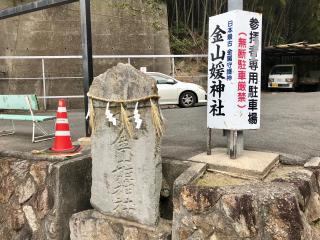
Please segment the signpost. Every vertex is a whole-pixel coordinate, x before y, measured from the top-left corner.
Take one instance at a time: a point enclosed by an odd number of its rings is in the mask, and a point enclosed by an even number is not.
[[[243,10],[243,0],[228,0],[228,11],[237,10]]]
[[[244,148],[244,140],[243,131],[238,131],[230,130],[232,131],[224,130],[223,131],[224,135],[227,135],[228,153],[231,159],[236,159],[238,155],[239,155],[243,152]],[[237,10],[243,10],[243,0],[228,0],[228,11]]]
[[[260,123],[261,72],[261,41],[262,15],[257,13],[248,12],[240,10],[235,10],[226,13],[211,17],[209,21],[208,80],[208,96],[207,119],[207,127],[210,129],[223,129],[230,130],[230,144],[229,151],[231,158],[236,158],[237,139],[238,131],[248,129],[260,129]]]

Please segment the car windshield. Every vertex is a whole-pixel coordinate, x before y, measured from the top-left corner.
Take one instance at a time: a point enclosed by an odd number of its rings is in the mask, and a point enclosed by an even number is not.
[[[157,84],[165,84],[172,83],[172,79],[162,76],[154,74],[150,74],[149,76],[150,76],[156,80],[157,82]]]
[[[274,67],[271,72],[272,75],[285,74],[292,74],[293,70],[293,67],[291,66],[276,66],[278,67]]]

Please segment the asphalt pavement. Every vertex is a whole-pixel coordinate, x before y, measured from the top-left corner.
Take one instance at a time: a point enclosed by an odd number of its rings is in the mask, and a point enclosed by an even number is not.
[[[297,93],[285,92],[278,92],[274,93],[264,93],[262,96],[261,121],[261,129],[255,130],[245,131],[244,135],[245,149],[263,151],[285,153],[299,156],[305,159],[315,156],[320,156],[320,92]],[[164,111],[168,124],[167,132],[163,142],[163,156],[171,158],[183,159],[187,159],[196,154],[206,150],[206,138],[207,134],[206,125],[206,107],[196,107],[192,109],[176,109],[173,111]],[[213,146],[225,147],[227,143],[226,137],[222,137],[222,130],[213,130]]]
[[[307,159],[314,156],[320,156],[320,92],[277,92],[275,93],[263,93],[262,98],[261,121],[261,129],[246,131],[244,133],[245,149],[292,154]],[[168,158],[185,160],[199,153],[206,151],[206,139],[207,135],[206,122],[206,106],[198,106],[191,108],[167,108],[163,109],[163,114],[166,120],[166,132],[162,144],[162,156]],[[28,122],[16,122],[16,135],[4,136],[0,137],[0,150],[23,151],[39,150],[50,147],[52,143],[49,141],[31,144],[32,123]],[[84,135],[84,127],[83,112],[79,110],[71,110],[69,113],[69,121],[71,125],[72,137],[74,141]],[[222,130],[213,130],[213,145],[219,147],[226,147],[226,137],[222,137]],[[9,125],[2,120],[0,127],[0,129]],[[47,124],[48,128],[53,128],[53,122]],[[48,112],[44,114],[55,115],[55,112]]]

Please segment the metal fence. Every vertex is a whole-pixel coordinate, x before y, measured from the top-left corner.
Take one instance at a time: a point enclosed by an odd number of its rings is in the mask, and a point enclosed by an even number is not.
[[[80,76],[62,76],[46,77],[46,62],[59,59],[63,60],[70,59],[82,59],[82,56],[74,55],[69,56],[0,56],[0,60],[21,60],[40,61],[42,72],[42,77],[0,77],[0,80],[42,80],[43,95],[38,97],[43,100],[44,109],[48,108],[47,107],[47,99],[72,98],[83,98],[83,95],[78,95],[56,96],[51,96],[47,95],[46,84],[46,80],[79,79],[84,78]],[[171,60],[171,76],[175,78],[177,77],[180,78],[191,77],[189,76],[175,76],[176,66],[176,59],[206,59],[208,55],[202,54],[198,54],[196,55],[94,55],[92,59],[125,59],[130,64],[133,59],[148,59],[167,58]],[[197,76],[191,76],[194,77],[204,77],[207,75],[199,75]]]

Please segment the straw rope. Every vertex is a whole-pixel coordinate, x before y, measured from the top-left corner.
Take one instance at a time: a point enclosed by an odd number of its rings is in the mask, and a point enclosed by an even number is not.
[[[155,103],[154,104],[151,98],[150,100],[151,106],[151,110],[152,122],[155,129],[156,134],[159,138],[160,137],[162,136],[164,131],[163,126],[163,120],[159,111],[159,109]]]
[[[126,111],[124,108],[122,102],[121,104],[121,119],[122,127],[125,131],[126,130],[127,133],[130,139],[131,138],[133,137],[133,129],[132,124],[131,124]]]
[[[120,103],[130,103],[137,102],[146,101],[150,99],[158,99],[161,97],[158,95],[152,95],[140,98],[127,100],[118,100],[108,99],[100,97],[94,96],[88,93],[87,96],[91,99],[97,100],[105,102]]]
[[[90,99],[90,107],[89,105],[90,109],[90,115],[89,124],[91,128],[91,132],[94,132],[95,130],[94,121],[95,115],[93,103],[93,99]]]
[[[129,119],[127,112],[124,107],[123,105],[129,103],[148,101],[149,99],[151,106],[151,111],[152,123],[154,127],[156,135],[159,138],[163,135],[164,131],[163,122],[163,118],[160,112],[158,105],[153,102],[153,99],[158,99],[161,97],[157,95],[152,95],[140,98],[127,100],[116,100],[108,99],[91,95],[88,92],[87,96],[89,97],[90,101],[90,125],[93,132],[95,130],[94,123],[95,114],[94,110],[93,101],[94,100],[110,103],[109,102],[115,103],[119,103],[120,105],[120,114],[121,126],[127,133],[129,138],[133,138],[133,132],[134,132],[132,124]]]

